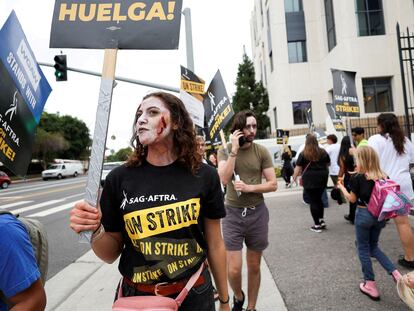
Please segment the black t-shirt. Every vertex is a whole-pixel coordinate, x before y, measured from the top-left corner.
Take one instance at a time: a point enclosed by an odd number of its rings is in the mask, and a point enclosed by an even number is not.
[[[352,174],[350,180],[350,188],[352,192],[356,195],[357,199],[357,205],[363,206],[367,206],[369,202],[373,188],[374,188],[375,182],[372,180],[367,180],[365,175],[363,174]]]
[[[307,189],[322,188],[326,187],[328,179],[329,171],[328,167],[330,163],[330,158],[324,149],[320,149],[321,154],[318,160],[311,162],[304,157],[302,151],[299,155],[296,165],[302,167],[303,188]]]
[[[205,259],[207,254],[207,244],[204,238],[204,218],[217,219],[225,217],[225,212],[219,179],[216,169],[202,163],[197,175],[193,175],[188,169],[176,161],[169,165],[160,167],[144,162],[140,167],[131,167],[121,166],[108,173],[100,202],[102,213],[102,224],[107,232],[121,232],[125,246],[122,252],[119,265],[119,270],[122,275],[137,283],[153,284],[166,281],[170,282],[191,276]]]

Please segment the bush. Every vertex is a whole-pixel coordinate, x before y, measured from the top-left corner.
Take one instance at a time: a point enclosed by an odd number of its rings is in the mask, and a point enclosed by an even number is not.
[[[281,177],[281,172],[282,168],[280,167],[275,167],[274,170],[275,168],[275,173],[277,178],[280,177]]]

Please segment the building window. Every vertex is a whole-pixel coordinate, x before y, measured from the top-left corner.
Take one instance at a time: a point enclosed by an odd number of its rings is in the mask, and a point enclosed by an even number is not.
[[[391,78],[371,78],[367,79],[362,79],[365,113],[386,112],[393,111],[393,107],[391,85]]]
[[[285,12],[298,12],[303,11],[303,9],[302,0],[284,0],[285,6]]]
[[[331,0],[326,0],[324,1],[325,5],[325,14],[326,24],[327,34],[328,48],[330,52],[336,45],[336,40],[335,23],[334,18],[333,1]]]
[[[300,102],[294,102],[292,103],[293,113],[294,124],[307,124],[307,120],[306,115],[308,110],[311,109],[311,101],[302,101]]]
[[[306,62],[307,60],[306,45],[306,41],[297,41],[295,42],[288,42],[288,49],[289,63],[293,63]]]
[[[357,8],[356,12],[358,24],[359,32],[359,36],[365,36],[384,35],[385,33],[384,19],[383,15],[382,0],[356,0],[356,4]]]

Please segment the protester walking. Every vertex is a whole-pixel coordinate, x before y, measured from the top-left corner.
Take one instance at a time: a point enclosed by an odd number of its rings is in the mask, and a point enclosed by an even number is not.
[[[368,146],[368,141],[365,137],[365,132],[364,128],[360,127],[356,127],[351,129],[352,138],[355,143],[356,147]]]
[[[350,191],[350,180],[351,176],[354,172],[355,168],[354,158],[350,151],[352,148],[351,141],[349,136],[344,136],[341,142],[341,144],[338,159],[338,164],[340,168],[338,175],[338,181],[342,181],[347,190]],[[349,213],[343,216],[348,221],[352,224],[354,224],[355,214],[356,208],[356,204],[352,202],[349,202]]]
[[[220,220],[225,214],[218,174],[214,168],[202,163],[198,154],[193,124],[181,100],[175,96],[164,92],[158,92],[146,95],[138,108],[133,125],[133,134],[131,141],[134,151],[126,163],[110,172],[107,177],[100,201],[100,209],[96,209],[85,202],[77,203],[71,212],[70,225],[75,232],[94,230],[92,237],[92,247],[97,256],[108,263],[113,263],[120,255],[119,270],[122,276],[121,287],[122,296],[151,296],[158,295],[176,297],[182,290],[191,276],[195,274],[208,257],[209,267],[214,277],[220,300],[220,310],[229,310],[225,259],[226,255],[221,233]],[[211,278],[207,268],[201,274],[178,310],[215,310]]]
[[[285,186],[288,187],[291,185],[291,178],[293,174],[292,157],[292,153],[289,147],[286,145],[283,149],[283,152],[281,157],[283,162],[282,171],[281,170],[282,176],[285,182]]]
[[[222,147],[219,151],[218,158],[219,162],[218,169],[221,180],[227,187],[225,199],[227,216],[222,220],[223,230],[223,235],[227,251],[229,282],[234,294],[232,311],[242,311],[246,296],[242,290],[242,256],[243,242],[247,247],[246,257],[248,276],[248,297],[247,310],[255,310],[260,284],[260,264],[263,250],[268,246],[268,231],[269,213],[264,200],[263,193],[277,191],[277,184],[272,159],[266,148],[253,142],[257,132],[257,120],[252,111],[241,111],[233,117],[231,142],[228,146],[229,154]],[[262,175],[266,181],[262,183]]]
[[[378,245],[380,233],[386,224],[385,220],[380,221],[369,212],[367,206],[376,180],[387,178],[387,174],[381,170],[378,157],[374,149],[367,146],[357,148],[356,152],[356,173],[350,178],[350,192],[346,188],[343,181],[338,182],[338,186],[350,202],[357,204],[355,223],[355,228],[357,243],[358,254],[362,269],[364,280],[359,286],[361,292],[374,300],[379,300],[380,296],[376,286],[375,277],[372,265],[371,256],[375,257],[383,268],[393,277],[396,282],[401,278],[400,272],[396,269],[394,265],[382,251]]]
[[[384,113],[377,116],[377,121],[379,133],[370,137],[367,143],[378,153],[380,162],[381,168],[391,179],[400,185],[402,191],[410,200],[414,200],[414,195],[413,186],[409,170],[410,164],[414,164],[414,146],[408,138],[404,137],[404,133],[399,124],[396,116],[391,113]],[[404,255],[401,255],[398,261],[399,264],[407,268],[414,269],[414,237],[408,215],[400,215],[394,218],[394,219],[404,251]]]
[[[297,176],[301,175],[303,187],[310,202],[310,209],[314,224],[309,230],[320,233],[322,230],[326,229],[326,224],[324,218],[324,208],[322,200],[322,194],[326,189],[329,172],[328,167],[330,164],[330,160],[329,156],[324,149],[319,147],[318,142],[315,135],[311,134],[307,134],[304,150],[299,155],[294,172],[293,179],[296,183]]]

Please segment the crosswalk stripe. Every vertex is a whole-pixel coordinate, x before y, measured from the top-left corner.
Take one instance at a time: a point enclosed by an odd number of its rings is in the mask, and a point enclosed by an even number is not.
[[[59,199],[57,200],[53,200],[45,202],[44,202],[30,206],[21,208],[13,211],[14,214],[17,214],[30,211],[36,209],[46,206],[51,205],[57,203],[63,202],[65,200],[63,199]]]
[[[1,205],[0,208],[5,209],[17,206],[22,205],[29,203],[31,203],[34,201],[21,201],[19,202],[11,203],[9,204]]]
[[[33,214],[27,216],[29,217],[44,217],[70,208],[74,206],[77,202],[81,202],[83,200],[79,200],[77,201],[65,204],[43,211]]]

